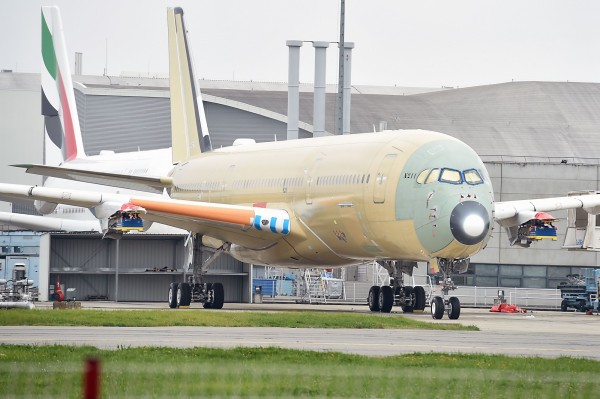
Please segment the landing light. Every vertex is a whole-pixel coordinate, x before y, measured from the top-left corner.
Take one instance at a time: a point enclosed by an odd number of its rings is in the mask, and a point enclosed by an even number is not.
[[[479,215],[473,214],[466,217],[463,223],[463,229],[465,233],[473,237],[477,237],[483,233],[485,228],[485,222]]]

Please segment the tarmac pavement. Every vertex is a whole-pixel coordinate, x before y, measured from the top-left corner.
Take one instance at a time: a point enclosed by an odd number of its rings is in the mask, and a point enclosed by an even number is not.
[[[600,360],[600,316],[571,312],[534,312],[510,314],[504,313],[490,313],[488,309],[463,308],[460,320],[433,320],[429,312],[408,314],[395,312],[381,317],[396,317],[400,315],[411,318],[436,323],[457,323],[477,326],[481,331],[328,329],[286,328],[163,327],[158,328],[126,327],[1,327],[0,332],[0,343],[13,344],[48,344],[91,345],[103,348],[113,348],[133,346],[164,346],[184,348],[197,346],[226,348],[239,346],[260,347],[276,346],[287,348],[332,351],[379,356],[386,356],[420,352],[477,353],[551,357],[567,356],[580,357]],[[369,313],[367,305],[314,305],[289,303],[237,304],[226,303],[224,311],[296,311],[351,312]],[[211,311],[201,309],[201,305],[193,304],[191,309],[168,309],[167,303],[138,303],[84,302],[82,308],[87,309],[163,309],[169,311]],[[37,308],[53,307],[51,303],[38,303]]]

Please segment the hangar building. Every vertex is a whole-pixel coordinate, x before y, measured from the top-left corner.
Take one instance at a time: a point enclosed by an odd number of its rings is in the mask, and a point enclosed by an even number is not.
[[[493,180],[496,201],[565,195],[568,191],[600,189],[600,159],[597,148],[600,141],[600,84],[563,82],[512,82],[478,87],[433,89],[419,88],[352,86],[351,133],[389,129],[419,128],[438,131],[460,138],[480,154]],[[85,148],[89,155],[97,154],[102,150],[129,151],[170,147],[170,122],[168,80],[163,78],[88,76],[74,76],[76,97]],[[569,274],[578,273],[581,267],[597,267],[598,253],[591,251],[567,251],[561,248],[566,228],[566,212],[552,212],[558,219],[559,236],[556,242],[541,241],[528,249],[510,246],[505,232],[497,225],[489,247],[473,258],[468,272],[455,278],[459,285],[553,288]],[[257,141],[286,140],[287,85],[283,83],[216,81],[200,80],[209,128],[214,147],[231,145],[236,138],[252,138]],[[3,143],[0,150],[0,182],[38,184],[42,179],[7,166],[16,163],[42,162],[42,119],[39,113],[40,85],[39,74],[0,73],[0,104],[3,116],[0,120]],[[226,301],[244,301],[248,295],[241,286],[247,284],[248,266],[232,260],[224,263],[220,271],[231,274],[232,297],[226,297]],[[300,138],[311,137],[313,104],[312,84],[300,87]],[[327,88],[326,132],[333,132],[335,85]],[[90,285],[99,274],[98,269],[73,271],[71,278],[89,279],[80,285]],[[62,253],[54,253],[49,273],[65,272],[61,259]],[[163,237],[166,246],[177,247],[183,238]],[[166,288],[162,280],[156,300],[164,300]],[[28,212],[27,204],[14,204],[13,211]],[[141,279],[131,279],[132,293],[136,284],[151,284]],[[67,235],[57,239],[56,248],[70,246],[57,243],[62,239],[77,239]],[[143,267],[133,259],[131,270]],[[86,249],[73,257],[85,259]],[[143,300],[151,300],[155,297],[148,293]],[[175,250],[170,257],[180,259]],[[174,279],[171,274],[160,280]],[[7,204],[1,210],[11,210]]]

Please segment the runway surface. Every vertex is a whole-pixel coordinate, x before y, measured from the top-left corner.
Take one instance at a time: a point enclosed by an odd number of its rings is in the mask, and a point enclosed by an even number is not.
[[[341,352],[377,356],[387,356],[419,352],[476,353],[550,357],[571,356],[600,360],[600,316],[557,312],[538,312],[522,314],[495,314],[483,309],[463,309],[459,323],[478,326],[482,331],[379,330],[351,329],[321,329],[189,327],[166,327],[154,328],[132,327],[5,327],[0,328],[0,343],[13,344],[40,344],[90,345],[102,348],[153,346],[163,346],[183,348],[196,346],[229,348],[238,346],[257,347],[276,346],[286,348]],[[363,312],[363,307],[343,305],[331,306],[225,304],[228,311],[261,310],[268,311],[291,310],[304,310],[342,312],[346,311]],[[115,304],[106,308],[151,308],[155,305],[137,305]],[[407,317],[433,322],[429,314],[411,314]],[[440,322],[451,323],[457,322],[445,319]],[[207,311],[191,309],[174,311]]]

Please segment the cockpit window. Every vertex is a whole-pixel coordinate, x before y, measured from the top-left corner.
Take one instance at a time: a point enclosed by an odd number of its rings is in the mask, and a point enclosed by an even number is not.
[[[461,184],[462,182],[462,177],[461,172],[457,170],[444,168],[441,173],[439,180],[441,182],[445,182],[455,184]]]
[[[430,183],[435,182],[437,181],[440,173],[440,170],[436,168],[437,169],[432,169],[425,182],[426,184]]]
[[[422,184],[424,183],[426,178],[430,171],[430,169],[426,169],[419,173],[419,174],[417,177],[416,181],[418,184]]]
[[[463,171],[464,178],[467,183],[468,184],[473,185],[482,184],[483,180],[481,176],[477,170],[475,169],[471,169]]]
[[[477,169],[468,169],[463,171],[447,168],[434,168],[432,169],[426,169],[422,171],[417,175],[416,182],[419,184],[427,184],[437,182],[447,183],[459,185],[460,184],[466,183],[470,185],[474,185],[483,184],[484,182],[481,171]]]

